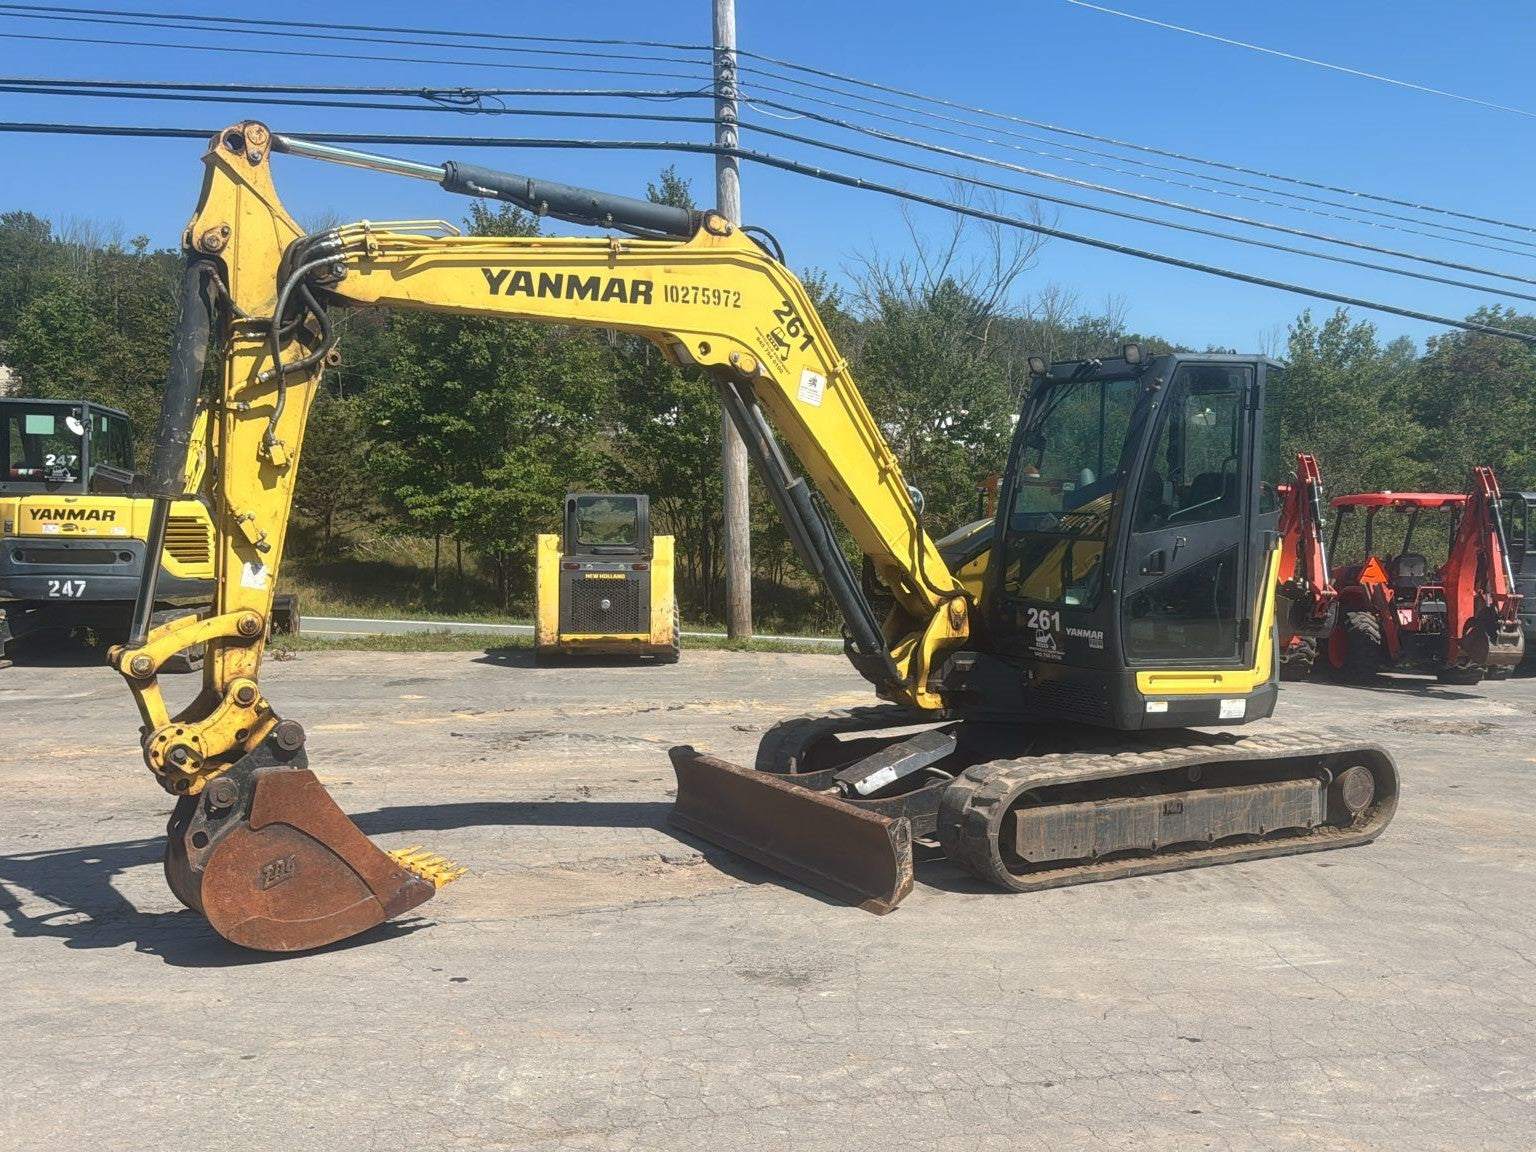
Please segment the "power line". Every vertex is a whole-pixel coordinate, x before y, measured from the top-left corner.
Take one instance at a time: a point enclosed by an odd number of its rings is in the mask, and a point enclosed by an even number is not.
[[[321,109],[384,110],[418,113],[443,112],[454,114],[512,115],[560,119],[569,118],[713,125],[713,117],[654,113],[635,113],[578,109],[517,108],[471,102],[463,97],[437,93],[424,97],[429,102],[420,104],[347,99],[315,99],[311,97],[215,92],[188,92],[166,91],[137,92],[114,90],[99,93],[79,86],[57,91],[46,85],[26,85],[0,80],[0,92],[95,98],[153,101],[250,104]]]
[[[107,96],[117,92],[136,97],[137,91],[237,92],[260,96],[270,93],[323,94],[383,94],[414,97],[455,111],[500,111],[483,107],[484,100],[509,96],[583,96],[670,100],[694,98],[711,99],[713,94],[705,90],[675,90],[476,88],[435,89],[419,87],[219,84],[174,82],[114,81],[38,78],[0,78],[0,89],[35,94],[79,94]],[[763,89],[789,95],[820,105],[939,133],[945,136],[1004,147],[1016,151],[1186,188],[1362,225],[1440,240],[1451,239],[1439,233],[1386,225],[1340,213],[1318,212],[1284,203],[1161,178],[1019,146],[968,133],[932,128],[921,121],[798,94],[770,85],[760,85]],[[1182,170],[1005,130],[1003,134],[1147,167],[1339,208],[1347,206],[1303,195],[1215,177],[1200,177]],[[791,114],[788,118],[812,119],[851,131],[866,132],[912,147],[930,147],[924,142],[909,141],[819,114],[802,106],[756,97],[747,102],[761,112],[773,107]],[[332,101],[326,106],[357,109],[418,111],[414,106]],[[1448,230],[1535,248],[1536,244],[1442,224]],[[1526,255],[1503,246],[1460,241],[1464,244],[1513,255]],[[1413,218],[1366,208],[1363,212],[1411,223],[1420,223]],[[991,158],[967,156],[975,161],[1007,167]],[[263,103],[291,106],[298,102],[273,99]],[[976,126],[952,117],[938,116],[952,123]],[[881,100],[877,102],[890,107],[901,107]],[[72,92],[57,92],[62,87]],[[936,115],[913,111],[918,115]]]
[[[0,3],[0,10],[174,19],[182,22],[235,24],[257,27],[282,27],[305,28],[327,31],[338,28],[353,31],[385,32],[418,35],[473,37],[486,40],[543,43],[574,43],[657,48],[706,52],[711,50],[708,45],[640,40],[542,36],[491,32],[462,32],[436,29],[311,22],[232,17],[128,11],[81,7]]]
[[[1197,228],[1136,213],[1122,213],[1096,205],[957,174],[759,124],[743,123],[743,127],[770,137],[922,173],[952,179],[1006,193],[1025,195],[1047,202],[1224,240],[1449,286],[1536,302],[1536,295],[1444,277],[1213,230]],[[1535,286],[1536,279],[1238,217],[1072,179],[894,135],[808,112],[805,116],[850,131],[960,159],[984,163],[1028,175],[1121,196],[1146,203],[1378,254]],[[354,100],[317,100],[300,97],[260,96],[255,101],[267,105],[423,112],[427,111],[676,124],[712,125],[712,117],[648,113],[629,113],[581,110],[420,105]],[[192,102],[251,103],[250,96],[220,93],[202,94],[157,91],[149,93],[107,93],[114,97]],[[12,85],[0,80],[0,90],[37,91],[33,87]],[[73,87],[64,94],[90,97],[96,93]]]
[[[74,6],[14,4],[0,4],[0,12],[17,14],[36,13],[62,17],[103,17],[118,23],[127,17],[141,20],[170,21],[169,27],[183,28],[188,24],[209,25],[209,30],[234,32],[242,28],[285,29],[309,29],[333,38],[338,37],[338,30],[346,32],[366,32],[414,36],[441,36],[476,40],[482,43],[454,45],[450,47],[490,50],[503,43],[532,44],[570,44],[633,47],[704,53],[710,51],[709,46],[695,43],[607,38],[536,36],[529,35],[381,25],[346,24],[140,11],[126,11]],[[1528,232],[1536,231],[1531,227],[1457,211],[1320,183],[1182,154],[1011,116],[870,82],[748,51],[741,51],[739,55],[844,83],[904,96],[1001,120],[1033,126],[1046,131],[1108,144],[1114,146],[1276,181],[1394,205]],[[1150,23],[1160,23],[1097,5],[1083,3],[1079,5]],[[834,93],[842,97],[870,101],[869,97],[814,85],[821,90]],[[138,43],[138,46],[153,46],[198,50],[188,45],[162,45]],[[776,77],[805,86],[807,82],[788,77]],[[451,61],[424,60],[423,63],[460,63]],[[364,40],[373,43],[397,42],[372,39]],[[1473,233],[1487,239],[1496,239],[1485,234]],[[377,58],[392,62],[400,58]],[[1072,147],[1058,142],[1058,147]],[[496,44],[487,45],[483,41],[492,41]],[[1324,201],[1334,207],[1345,207]],[[408,42],[414,44],[420,42],[414,39]],[[1278,190],[1272,190],[1277,194],[1286,194]],[[208,50],[222,50],[211,46]]]
[[[297,85],[193,82],[177,81],[136,81],[35,77],[0,77],[0,86],[21,85],[44,85],[61,88],[135,89],[204,92],[221,92],[335,95],[382,95],[417,96],[427,99],[458,97],[615,97],[665,100],[689,98],[713,99],[708,89],[602,89],[474,87],[441,88],[429,86],[331,85]]]
[[[1248,284],[1457,329],[1495,335],[1536,346],[1536,336],[1468,319],[1458,319],[1223,268],[1064,230],[1021,218],[941,199],[856,176],[752,150],[739,148],[726,150],[745,161],[850,188],[867,191],[1089,247]],[[292,133],[317,142],[447,146],[668,151],[714,155],[722,150],[713,144],[687,142],[591,140],[584,141],[429,135],[341,133]],[[217,134],[202,129],[46,123],[0,122],[0,133],[11,132],[158,138],[210,138]]]
[[[1536,279],[1360,242],[1225,213],[1063,176],[892,134],[883,131],[807,112],[808,118],[863,135],[969,162],[981,163],[1030,176],[1228,222],[1389,256],[1523,283],[1536,284]],[[815,146],[842,150],[839,146],[760,125],[745,125],[758,132]],[[1092,211],[1107,211],[1100,207],[1080,202],[1055,199],[1033,192],[997,185],[987,185],[997,190],[1017,193]],[[850,154],[887,163],[904,163],[873,154],[850,150]],[[1171,222],[1152,221],[1170,227],[1181,227]],[[945,174],[932,169],[918,168],[930,174]],[[1230,239],[1242,239],[1226,234],[1208,233]],[[1319,258],[1334,259],[1323,254],[1316,254]],[[1142,220],[1146,217],[1129,217]]]
[[[558,66],[500,61],[466,61],[438,58],[309,51],[294,49],[268,49],[227,45],[196,45],[125,39],[110,39],[23,33],[0,32],[0,39],[69,43],[113,47],[144,47],[201,53],[218,53],[319,59],[329,61],[342,60],[368,62],[447,65],[461,70],[466,67],[543,72],[563,72],[615,76],[639,76],[693,81],[700,84],[708,84],[705,75],[645,69],[613,69],[564,64]]]
[[[1147,154],[1313,189],[1471,221],[1536,234],[1536,227],[1441,207],[1285,175],[1141,144],[990,110],[805,65],[749,50],[740,50],[737,54],[780,68],[958,111]],[[742,73],[760,75],[848,98],[876,102],[873,98],[749,66],[742,67]]]
[[[944,170],[743,121],[743,128],[779,139],[806,145],[931,176],[937,176],[991,191],[1026,196],[1036,200],[1207,237],[1407,278],[1511,298],[1536,301],[1536,296],[1509,289],[1463,281],[1239,235],[1067,199]],[[1499,273],[1487,273],[1501,278],[1532,283],[1536,281]]]
[[[469,44],[447,41],[402,37],[354,36],[332,30],[323,39],[364,44],[400,45],[551,56],[563,56],[695,65],[701,62],[685,58],[581,49]],[[216,35],[239,35],[248,34],[237,28],[186,27],[185,21],[179,17],[159,17],[148,19],[137,19],[124,16],[77,16],[8,11],[0,4],[0,18],[23,20],[47,20],[50,24],[72,23],[159,29]],[[268,29],[260,33],[264,37],[299,39],[312,42],[318,38],[309,32]]]
[[[1066,0],[1069,4],[1122,18],[1128,20],[1252,51],[1428,94],[1440,96],[1526,117],[1536,118],[1536,113],[1522,109],[1390,77],[1258,45],[1106,7],[1083,0]]]
[[[1509,244],[1536,250],[1536,242],[1428,220],[1358,204],[1344,204],[1328,199],[1208,173],[1202,173],[1005,128],[998,129],[938,113],[924,111],[865,96],[848,94],[849,99],[910,112],[911,116],[900,116],[762,83],[754,83],[743,101],[756,108],[777,108],[793,115],[806,115],[802,107],[755,96],[751,92],[768,91],[817,105],[923,130],[934,134],[965,140],[1195,190],[1356,223],[1366,226],[1461,243],[1514,255],[1527,255],[1499,245]],[[1307,208],[1191,184],[1021,146],[988,136],[938,127],[912,116],[942,121],[1123,164],[1296,201],[1441,230],[1427,233],[1416,228],[1402,228],[1335,212],[1317,212]],[[1501,242],[1488,244],[1457,239],[1444,232]],[[757,75],[773,75],[759,69],[746,69]]]

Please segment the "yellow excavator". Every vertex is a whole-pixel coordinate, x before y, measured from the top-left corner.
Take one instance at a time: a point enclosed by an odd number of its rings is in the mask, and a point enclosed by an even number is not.
[[[124,638],[148,556],[145,543],[151,512],[150,500],[140,498],[130,418],[121,411],[86,400],[0,397],[0,667],[6,666],[7,645],[37,633],[90,628],[115,641]],[[213,531],[208,509],[198,496],[204,473],[206,422],[199,412],[191,432],[186,468],[178,483],[178,498],[169,510],[157,584],[156,624],[189,613],[210,601],[213,587]],[[193,671],[200,653],[194,649],[178,654],[166,670]]]
[[[305,764],[303,728],[266,699],[258,677],[307,412],[323,369],[336,355],[332,307],[385,305],[621,330],[650,338],[672,362],[707,369],[808,569],[822,579],[844,619],[846,655],[889,707],[785,723],[767,733],[750,769],[686,748],[674,749],[677,825],[877,912],[891,909],[911,887],[914,846],[941,853],[1004,889],[1020,890],[1363,843],[1384,829],[1397,804],[1397,769],[1380,747],[1268,726],[1240,735],[1213,732],[1269,717],[1276,699],[1277,486],[1287,473],[1266,407],[1283,370],[1262,356],[1145,356],[1132,344],[1117,358],[1050,365],[1037,358],[990,527],[938,540],[809,298],[765,234],[703,214],[452,162],[432,166],[281,137],[248,120],[212,138],[199,205],[186,233],[183,300],[156,454],[151,547],[163,536],[189,435],[210,335],[224,348],[213,406],[219,425],[213,487],[218,573],[216,604],[207,616],[149,628],[156,570],[147,568],[130,641],[110,655],[139,703],[146,764],[178,802],[170,822],[165,868],[173,891],[226,938],[255,949],[300,950],[347,937],[427,901],[458,869],[424,851],[380,852],[338,808]],[[451,192],[506,201],[541,215],[624,233],[589,239],[460,237],[443,222],[361,223],[307,235],[282,208],[271,180],[274,151],[432,180]],[[155,680],[168,658],[192,644],[207,644],[202,694],[172,717]],[[877,589],[859,578],[830,528],[828,510],[856,540]],[[773,428],[805,469],[797,476]]]

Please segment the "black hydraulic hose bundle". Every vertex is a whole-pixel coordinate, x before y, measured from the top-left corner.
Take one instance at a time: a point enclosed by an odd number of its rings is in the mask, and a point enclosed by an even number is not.
[[[319,305],[305,280],[311,273],[331,266],[341,259],[343,247],[341,239],[335,231],[302,238],[290,247],[285,263],[297,265],[283,278],[271,323],[270,338],[273,365],[258,376],[259,381],[275,380],[277,385],[276,401],[264,435],[264,443],[270,446],[275,442],[276,430],[286,405],[286,378],[290,373],[307,369],[320,361],[335,343],[335,335],[324,311]],[[281,356],[285,327],[284,318],[289,300],[295,290],[299,291],[309,313],[314,316],[321,331],[321,341],[314,350],[290,364],[283,364]]]

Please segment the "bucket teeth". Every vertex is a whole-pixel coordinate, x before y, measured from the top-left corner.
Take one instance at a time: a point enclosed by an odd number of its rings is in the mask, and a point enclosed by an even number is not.
[[[396,863],[406,870],[440,888],[467,873],[468,869],[454,864],[443,857],[433,853],[419,845],[409,848],[392,850],[387,853]]]

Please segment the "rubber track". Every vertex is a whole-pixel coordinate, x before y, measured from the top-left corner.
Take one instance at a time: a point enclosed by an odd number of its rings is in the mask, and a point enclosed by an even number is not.
[[[947,858],[986,881],[1011,891],[1030,891],[1116,878],[1350,846],[1372,841],[1391,821],[1398,800],[1398,778],[1392,757],[1381,746],[1329,740],[1326,733],[1266,724],[1262,730],[1237,736],[1189,731],[1123,734],[1115,744],[1110,733],[1102,747],[1017,759],[996,760],[970,767],[945,790],[939,813],[938,838]],[[1071,864],[1016,874],[1003,861],[997,836],[1014,801],[1026,790],[1066,783],[1080,783],[1197,767],[1209,767],[1305,757],[1366,764],[1377,777],[1377,796],[1371,808],[1349,828],[1326,826],[1269,840],[1246,840]]]

